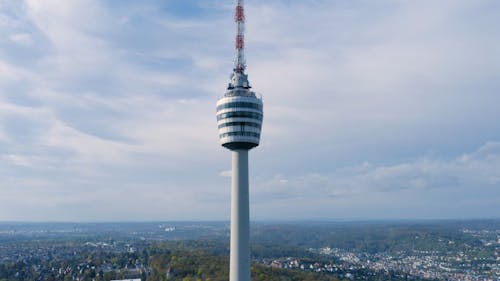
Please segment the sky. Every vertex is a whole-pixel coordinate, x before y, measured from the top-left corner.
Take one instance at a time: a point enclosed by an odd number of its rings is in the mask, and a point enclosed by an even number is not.
[[[264,97],[264,122],[260,146],[250,152],[250,203],[252,220],[331,220],[500,218],[500,28],[500,2],[495,0],[381,1],[355,0],[247,0],[246,5],[247,32],[246,39],[247,71],[253,89]],[[231,153],[219,145],[214,104],[225,92],[233,64],[234,50],[233,0],[0,0],[0,221],[146,221],[169,220],[229,220]]]

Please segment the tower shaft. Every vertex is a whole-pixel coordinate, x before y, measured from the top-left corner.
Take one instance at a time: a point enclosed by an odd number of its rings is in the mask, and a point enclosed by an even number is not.
[[[232,150],[232,177],[231,200],[231,210],[230,255],[230,281],[250,281],[250,262],[249,239],[249,187],[248,164],[248,150]]]

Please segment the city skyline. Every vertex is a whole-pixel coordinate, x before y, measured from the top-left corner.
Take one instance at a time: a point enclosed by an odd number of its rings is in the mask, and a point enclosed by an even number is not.
[[[500,54],[497,20],[500,16],[500,4],[493,1],[383,2],[309,0],[297,2],[253,0],[246,2],[249,19],[247,43],[248,70],[253,87],[263,94],[267,114],[259,149],[252,152],[250,206],[252,220],[323,220],[500,218],[500,132],[498,125]],[[233,1],[103,1],[91,0],[59,1],[0,1],[0,59],[0,221],[84,221],[229,220],[230,163],[226,152],[218,143],[214,104],[224,91],[232,65],[233,17]]]

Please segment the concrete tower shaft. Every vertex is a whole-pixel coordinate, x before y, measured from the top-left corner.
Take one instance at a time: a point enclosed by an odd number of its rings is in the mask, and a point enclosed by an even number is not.
[[[230,257],[230,281],[250,281],[250,256],[249,233],[249,189],[248,150],[245,149],[241,150],[232,150],[232,174],[231,197],[231,220]]]

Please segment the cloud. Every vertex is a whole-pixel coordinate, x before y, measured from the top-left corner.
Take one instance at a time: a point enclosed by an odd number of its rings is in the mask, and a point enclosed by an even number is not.
[[[232,170],[224,170],[226,171],[221,171],[219,174],[219,176],[224,177],[231,177],[232,173]]]
[[[285,213],[287,218],[392,216],[435,217],[441,202],[461,202],[463,209],[448,207],[444,217],[498,215],[498,199],[493,192],[498,184],[498,142],[500,134],[495,121],[499,119],[498,75],[500,66],[496,24],[499,10],[491,1],[400,2],[264,1],[247,2],[247,49],[248,71],[253,88],[264,96],[265,113],[261,146],[250,153],[252,192],[255,218],[266,218]],[[232,4],[210,1],[193,2],[121,1],[120,5],[94,0],[27,1],[3,1],[0,7],[0,30],[5,36],[0,41],[0,164],[2,188],[0,219],[43,220],[48,218],[69,220],[136,219],[228,219],[230,154],[218,145],[215,117],[215,100],[224,93],[232,66],[233,39]],[[116,197],[132,207],[128,213],[113,212],[119,204]],[[151,202],[150,208],[140,208],[141,202]]]
[[[20,34],[15,34],[10,36],[10,40],[14,42],[23,46],[30,46],[33,42],[31,35],[26,33],[18,33]]]
[[[281,201],[289,204],[282,209],[294,215],[297,202],[301,204],[314,202],[316,208],[321,208],[331,216],[342,218],[347,211],[354,217],[371,216],[366,214],[367,209],[373,208],[372,218],[407,218],[430,206],[439,206],[440,211],[427,216],[434,218],[452,218],[457,216],[476,217],[487,209],[491,213],[479,215],[485,217],[497,217],[500,211],[495,207],[500,203],[500,198],[497,192],[500,187],[499,173],[500,169],[500,142],[488,142],[473,152],[463,154],[451,159],[444,159],[431,156],[421,158],[414,161],[385,165],[369,163],[345,167],[326,173],[317,173],[291,176],[275,175],[271,178],[255,183],[252,190],[257,215],[261,216],[270,209],[274,209],[271,204]],[[305,208],[297,218],[317,217],[322,218],[329,217],[312,213],[309,208]],[[401,209],[396,213],[378,213],[379,209],[386,204]],[[479,206],[468,206],[471,200],[484,203]]]

